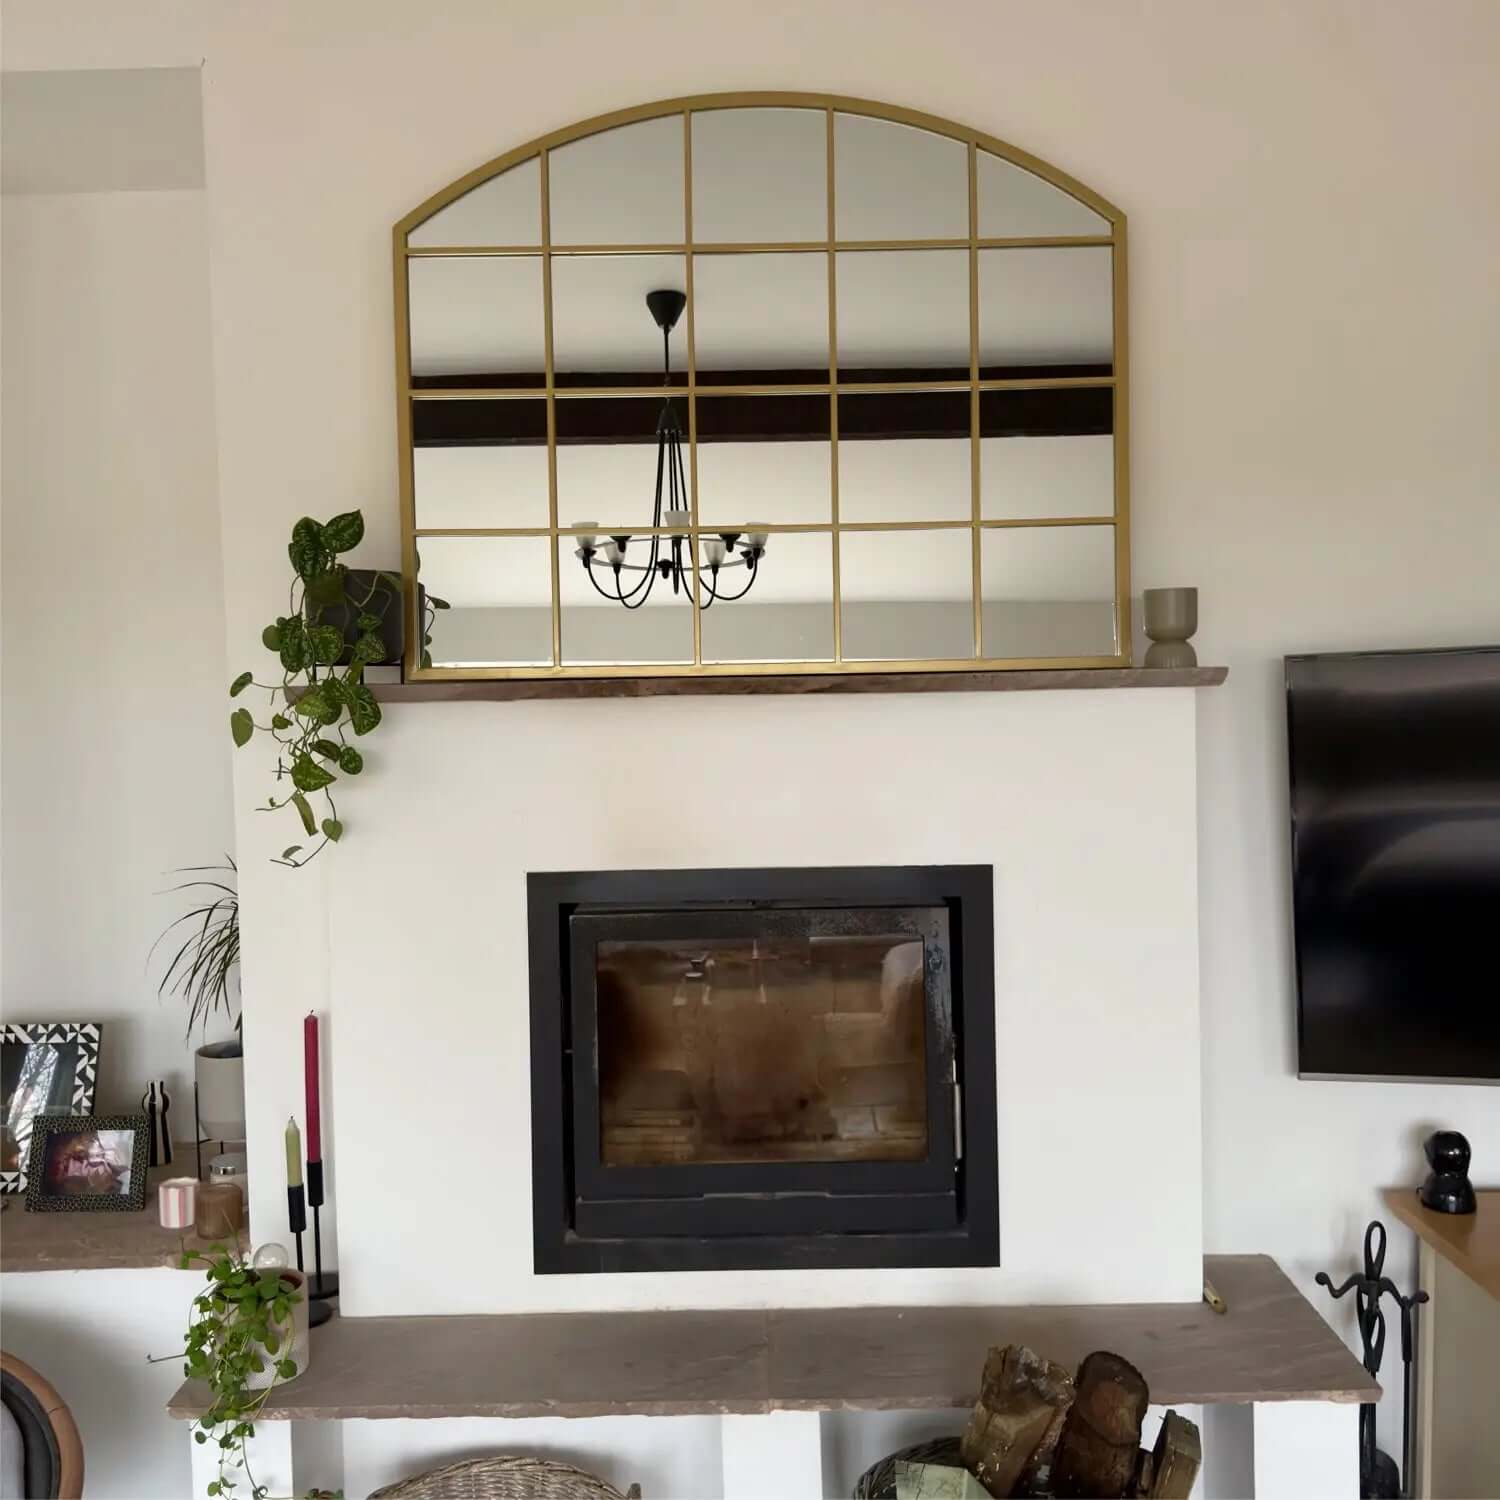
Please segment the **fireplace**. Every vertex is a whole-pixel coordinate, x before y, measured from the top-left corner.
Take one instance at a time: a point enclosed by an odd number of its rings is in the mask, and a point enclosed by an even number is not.
[[[528,877],[531,996],[534,1265],[537,1273],[752,1268],[997,1265],[998,1230],[991,869],[987,866],[538,873]]]

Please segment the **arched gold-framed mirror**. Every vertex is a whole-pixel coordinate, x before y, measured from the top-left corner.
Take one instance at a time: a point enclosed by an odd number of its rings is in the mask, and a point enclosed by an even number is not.
[[[964,671],[1130,664],[1126,219],[1117,208],[1063,172],[993,137],[943,119],[870,101],[790,92],[676,98],[597,117],[532,141],[457,179],[394,226],[398,418],[409,678],[520,678]]]

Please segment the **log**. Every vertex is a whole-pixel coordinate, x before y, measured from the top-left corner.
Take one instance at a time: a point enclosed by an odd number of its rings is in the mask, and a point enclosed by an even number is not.
[[[1052,1459],[1074,1391],[1073,1381],[1064,1367],[1043,1359],[1025,1346],[1007,1345],[988,1350],[979,1397],[961,1442],[961,1458],[991,1496],[1002,1497],[1044,1489]]]
[[[1087,1355],[1076,1376],[1076,1394],[1063,1425],[1052,1467],[1052,1492],[1059,1497],[1093,1497],[1097,1500],[1118,1500],[1132,1491],[1137,1468],[1142,1423],[1149,1400],[1148,1386],[1140,1372],[1122,1357],[1103,1350]]]
[[[1152,1500],[1188,1500],[1202,1461],[1201,1437],[1197,1425],[1170,1409],[1165,1416],[1153,1451],[1149,1458],[1150,1472],[1149,1487],[1142,1492]]]

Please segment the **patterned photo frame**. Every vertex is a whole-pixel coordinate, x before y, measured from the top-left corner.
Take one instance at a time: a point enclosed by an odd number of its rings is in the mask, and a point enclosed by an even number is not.
[[[137,1212],[145,1208],[147,1180],[149,1124],[146,1115],[94,1116],[41,1114],[33,1119],[26,1194],[26,1211],[93,1212],[104,1211]],[[54,1152],[49,1173],[49,1150]]]
[[[62,1108],[75,1117],[93,1113],[102,1027],[100,1023],[39,1022],[0,1025],[0,1056],[3,1060],[3,1093],[0,1097],[0,1125],[3,1129],[3,1157],[0,1161],[0,1193],[25,1193],[34,1120],[47,1108]],[[72,1064],[72,1079],[56,1077],[56,1069],[65,1058]]]

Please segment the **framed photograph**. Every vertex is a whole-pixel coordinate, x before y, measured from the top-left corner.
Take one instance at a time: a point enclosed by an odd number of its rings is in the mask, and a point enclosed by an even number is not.
[[[149,1128],[146,1115],[102,1116],[38,1115],[32,1125],[26,1204],[28,1211],[138,1211],[145,1207]]]
[[[88,1115],[94,1108],[101,1028],[99,1023],[60,1023],[0,1024],[0,1194],[25,1192],[32,1122],[41,1114]]]

